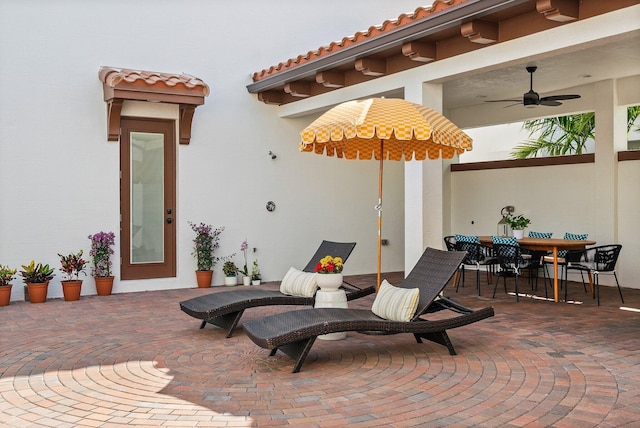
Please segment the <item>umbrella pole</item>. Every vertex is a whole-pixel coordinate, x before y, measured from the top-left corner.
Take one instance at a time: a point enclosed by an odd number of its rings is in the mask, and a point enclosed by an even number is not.
[[[377,256],[377,283],[376,287],[379,289],[381,282],[381,247],[382,215],[382,202],[383,180],[383,151],[384,143],[382,139],[380,141],[380,156],[379,175],[378,198],[378,203],[376,209],[378,212],[378,233]]]

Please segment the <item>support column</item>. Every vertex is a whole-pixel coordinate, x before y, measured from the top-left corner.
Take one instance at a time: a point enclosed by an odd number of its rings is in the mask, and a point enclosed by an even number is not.
[[[626,150],[627,146],[626,119],[627,107],[618,105],[617,85],[614,79],[595,83],[594,97],[595,101],[595,191],[594,203],[596,232],[594,238],[599,244],[614,243],[618,241],[618,172],[617,151]]]
[[[413,161],[405,163],[405,272],[409,273],[427,246],[435,248],[441,248],[446,224],[450,228],[450,176],[449,167],[451,160],[439,160]],[[442,113],[442,84],[423,84],[421,81],[405,86],[405,100],[427,106]]]

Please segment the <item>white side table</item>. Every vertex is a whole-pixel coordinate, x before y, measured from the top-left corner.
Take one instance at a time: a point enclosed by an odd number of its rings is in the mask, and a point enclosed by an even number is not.
[[[314,308],[348,308],[346,293],[343,289],[333,291],[328,291],[318,290],[316,293]],[[345,339],[347,335],[346,332],[338,332],[318,336],[318,339],[325,340],[338,340]]]

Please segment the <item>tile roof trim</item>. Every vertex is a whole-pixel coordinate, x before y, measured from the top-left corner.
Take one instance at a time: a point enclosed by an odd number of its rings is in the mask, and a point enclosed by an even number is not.
[[[247,86],[249,93],[256,93],[272,89],[287,82],[314,75],[317,71],[341,65],[357,57],[365,56],[395,44],[420,38],[432,33],[461,24],[463,20],[468,20],[528,1],[526,0],[435,0],[430,8],[418,7],[412,15],[403,14],[393,21],[388,20],[379,26],[371,26],[367,32],[357,32],[353,37],[345,37],[341,41],[308,53],[253,74],[254,83]]]

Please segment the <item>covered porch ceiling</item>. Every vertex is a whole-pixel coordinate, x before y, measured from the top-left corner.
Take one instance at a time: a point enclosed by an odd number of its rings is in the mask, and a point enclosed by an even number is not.
[[[534,76],[533,87],[542,97],[551,93],[576,93],[575,88],[601,81],[640,75],[640,30],[635,23],[635,30],[601,38],[587,44],[566,42],[566,48],[558,49],[549,39],[549,49],[539,46],[539,54],[518,58],[514,55],[485,64],[469,64],[466,68],[431,74],[431,67],[419,67],[471,53],[476,54],[491,46],[492,58],[503,43],[535,35],[538,44],[547,31],[566,26],[569,30],[578,22],[583,30],[589,19],[640,4],[639,0],[614,0],[605,2],[594,0],[454,0],[446,1],[436,0],[430,8],[418,8],[412,16],[404,15],[343,40],[253,74],[254,82],[247,87],[249,92],[257,94],[259,100],[269,104],[286,105],[300,101],[308,106],[311,98],[325,95],[342,88],[353,86],[412,69],[424,70],[424,82],[443,84],[443,111],[448,112],[478,107],[488,110],[502,109],[509,103],[488,103],[484,101],[509,98],[519,99],[529,88],[529,75],[525,69],[526,65],[536,65],[538,69]],[[387,90],[383,95],[403,97],[402,88]],[[543,107],[549,114],[562,113],[563,107]],[[620,15],[633,22],[638,10],[632,7],[633,14]],[[286,109],[294,114],[282,116],[295,116],[296,108]],[[600,31],[594,19],[594,33]]]

